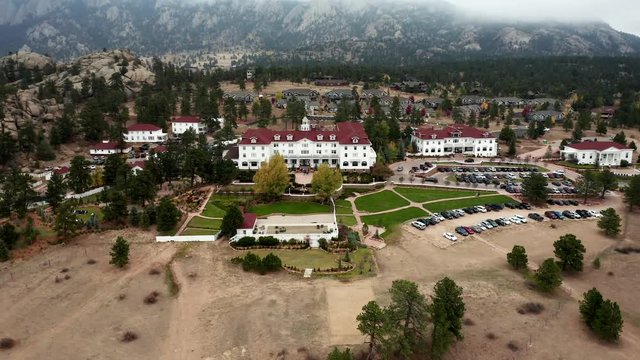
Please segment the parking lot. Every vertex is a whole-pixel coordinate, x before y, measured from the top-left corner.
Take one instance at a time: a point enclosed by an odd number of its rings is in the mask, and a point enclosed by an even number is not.
[[[475,212],[469,208],[454,210],[447,212],[439,213],[414,221],[404,224],[404,230],[414,235],[428,240],[438,247],[445,248],[453,245],[477,234],[489,235],[499,229],[517,227],[527,224],[547,223],[563,221],[587,221],[596,219],[600,216],[598,212],[606,207],[601,206],[585,208],[577,204],[567,203],[567,205],[553,206],[547,209],[536,208],[527,205],[505,206],[496,203],[492,208],[485,206],[474,207]],[[420,221],[421,226],[415,222]]]

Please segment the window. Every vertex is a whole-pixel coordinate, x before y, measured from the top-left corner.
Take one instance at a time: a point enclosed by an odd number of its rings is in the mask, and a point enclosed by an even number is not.
[[[346,145],[344,148],[344,150],[347,150],[348,149]]]
[[[332,143],[332,147],[336,148],[337,146],[338,145],[334,143],[333,145]]]
[[[302,147],[307,148],[309,144],[305,143],[304,144],[303,142]]]
[[[274,136],[274,140],[279,141],[280,140],[280,136],[281,135],[277,134],[275,135]]]
[[[353,143],[357,143],[359,142],[359,138],[357,137],[353,137],[352,140]]]
[[[331,162],[332,165],[337,165],[337,160],[336,159],[332,159]]]
[[[367,166],[367,162],[366,161],[362,161],[361,166]]]
[[[317,135],[317,140],[322,141],[323,139],[323,135],[319,134],[321,135]]]
[[[254,137],[253,136],[250,140],[251,143],[256,143],[257,141],[258,140]]]
[[[247,165],[248,167],[248,162],[244,161],[246,162],[242,162],[242,166],[246,167]]]
[[[355,167],[359,166],[358,165],[358,162],[356,161],[352,161],[351,165]]]
[[[289,143],[288,145],[289,147],[293,147],[293,143]]]
[[[254,150],[257,148],[254,146],[252,146],[251,149]]]
[[[344,161],[342,165],[344,166],[348,166],[349,163],[346,161]]]
[[[335,134],[331,134],[330,136],[330,140],[335,140],[336,139],[336,135]]]
[[[244,155],[243,153],[243,158],[246,158],[247,157],[246,152]]]
[[[303,150],[302,149],[301,154],[305,155],[309,154],[309,150]]]
[[[322,154],[322,150],[318,150],[315,152],[319,155]]]
[[[278,143],[274,143],[273,146],[274,147],[276,148],[280,146],[279,145]]]
[[[354,145],[353,150],[357,150],[357,146],[355,146]]]
[[[319,162],[319,160],[318,159],[314,159],[313,162],[314,164],[318,164]]]
[[[293,141],[293,135],[289,134],[286,136],[287,140],[291,141],[292,139]]]
[[[319,148],[322,147],[322,144],[319,143],[315,146]]]
[[[331,154],[337,154],[337,151],[335,150],[331,150]]]
[[[258,163],[256,162],[251,162],[251,166],[254,167],[258,165]]]

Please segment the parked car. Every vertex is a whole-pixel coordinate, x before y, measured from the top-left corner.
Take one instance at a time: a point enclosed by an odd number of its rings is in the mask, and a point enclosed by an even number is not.
[[[457,241],[457,237],[454,234],[447,232],[446,231],[443,235],[445,238],[451,241]]]
[[[468,236],[468,234],[464,228],[462,227],[457,227],[455,230],[457,233],[463,236]]]
[[[414,221],[410,224],[414,227],[421,230],[425,230],[426,229],[426,225],[423,223],[419,221]]]

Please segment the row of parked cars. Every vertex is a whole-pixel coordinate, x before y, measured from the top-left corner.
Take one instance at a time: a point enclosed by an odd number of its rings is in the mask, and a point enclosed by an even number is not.
[[[546,203],[550,205],[567,206],[578,206],[579,202],[575,200],[567,199],[569,200],[561,199],[548,199]]]
[[[592,210],[579,209],[574,211],[570,210],[565,210],[561,212],[559,211],[547,211],[544,213],[547,218],[554,220],[575,219],[589,218],[594,217],[598,218],[603,216],[599,213]]]
[[[412,222],[411,225],[416,228],[422,230],[426,229],[429,226],[435,225],[442,221],[463,217],[467,214],[484,213],[495,211],[499,211],[505,208],[505,207],[513,209],[531,209],[531,205],[527,203],[516,203],[508,202],[510,203],[501,204],[497,203],[474,206],[458,209],[448,211],[444,211],[440,213],[435,213],[431,216],[424,218],[418,219]]]
[[[537,172],[539,171],[537,167],[454,167],[440,166],[436,168],[440,172]]]

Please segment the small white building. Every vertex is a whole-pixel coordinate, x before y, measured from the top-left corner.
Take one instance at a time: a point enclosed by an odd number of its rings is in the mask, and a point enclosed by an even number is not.
[[[107,140],[103,140],[101,143],[97,143],[90,146],[89,153],[93,156],[106,156],[114,154],[120,154],[118,153],[126,154],[130,152],[131,148],[130,146],[126,146],[121,150],[116,142],[111,142]]]
[[[426,156],[445,156],[453,154],[460,154],[471,155],[477,157],[495,157],[497,154],[498,146],[494,135],[483,129],[479,129],[464,125],[452,125],[441,129],[431,128],[420,128],[414,131],[411,141],[416,143],[419,155]]]
[[[124,141],[132,143],[159,143],[167,141],[167,133],[164,133],[161,128],[157,126],[152,124],[139,123],[129,126],[127,129],[127,133],[124,134]]]
[[[311,127],[309,119],[305,116],[299,130],[279,131],[263,128],[246,130],[238,144],[238,152],[229,156],[236,164],[239,169],[258,169],[262,163],[270,159],[274,154],[281,154],[289,168],[307,167],[316,167],[325,162],[332,167],[338,167],[343,170],[368,170],[375,164],[376,154],[362,124],[358,122],[341,122],[326,130]]]
[[[179,117],[173,117],[171,121],[171,128],[172,134],[177,135],[181,135],[185,132],[191,129],[196,133],[194,134],[200,134],[206,132],[206,125],[202,122],[200,118],[195,116],[181,116]]]
[[[575,161],[579,164],[597,164],[601,166],[620,166],[622,159],[632,164],[633,158],[633,150],[619,143],[609,141],[603,142],[598,141],[596,142],[584,142],[566,145],[561,152],[561,156],[568,161]]]

